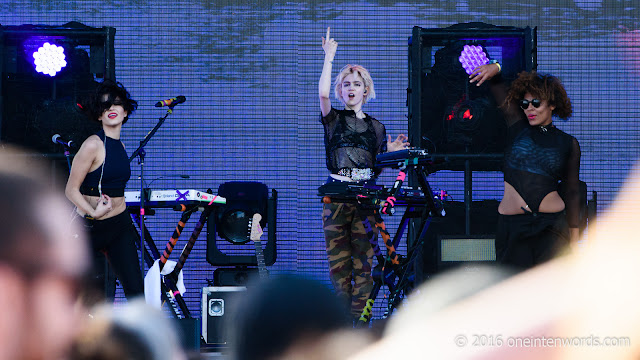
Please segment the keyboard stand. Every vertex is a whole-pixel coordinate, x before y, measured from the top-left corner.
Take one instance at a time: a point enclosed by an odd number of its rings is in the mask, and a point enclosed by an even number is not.
[[[372,271],[372,276],[374,280],[374,287],[356,326],[361,327],[370,321],[372,314],[374,302],[380,289],[385,284],[388,288],[390,293],[387,310],[387,315],[391,313],[400,303],[403,297],[413,290],[415,277],[414,263],[417,252],[415,251],[421,244],[433,216],[445,216],[443,208],[436,205],[430,185],[427,178],[433,169],[429,161],[414,161],[410,165],[408,161],[399,163],[392,159],[393,167],[399,168],[400,172],[381,211],[379,205],[375,210],[376,225],[387,249],[387,258],[383,257],[374,238],[372,227],[367,218],[363,215],[362,220],[379,263]],[[407,207],[401,219],[397,230],[392,241],[384,225],[380,212],[390,215],[394,213],[393,208],[398,193],[406,176],[405,170],[415,172],[421,190],[424,195],[424,202],[398,201]],[[395,252],[411,219],[419,220],[419,236],[412,240],[408,236],[407,243],[407,257],[403,259]]]
[[[191,318],[191,316],[185,301],[178,292],[178,296],[170,297],[166,294],[177,291],[177,287],[174,283],[171,290],[164,281],[161,281],[161,291],[162,299],[170,305],[169,307],[174,317],[178,319],[185,318]],[[156,260],[160,258],[160,254],[154,241],[145,224],[144,226],[144,238],[148,248],[143,249],[144,260],[148,268],[151,268]],[[139,217],[139,213],[131,213],[132,216],[136,224],[140,224]],[[138,249],[140,245],[136,242]],[[135,228],[137,232],[139,228]]]
[[[195,192],[191,190],[192,196],[197,196],[197,200],[184,199],[189,204],[182,209],[183,214],[179,223],[184,224],[188,220],[192,213],[203,207],[204,208],[199,221],[182,253],[174,271],[170,274],[162,277],[161,286],[162,299],[167,302],[175,318],[182,319],[187,318],[191,318],[187,305],[177,288],[176,284],[179,272],[183,266],[208,217],[215,206],[226,202],[226,199],[204,192]],[[161,255],[153,239],[144,222],[140,222],[140,206],[135,206],[131,205],[127,208],[137,225],[143,224],[143,233],[146,246],[141,253],[148,268],[151,268],[157,259],[161,260],[160,267],[164,265],[171,251],[165,251],[166,256]],[[148,201],[144,214],[151,215],[155,213],[151,207],[170,208],[174,208],[181,205],[182,201],[169,200],[165,201],[154,201],[154,192],[150,192],[150,196],[152,201]],[[172,244],[170,248],[172,249],[180,234],[174,233],[171,240]],[[168,191],[159,191],[155,194],[163,194]],[[209,205],[202,201],[210,201]],[[142,243],[137,245],[139,250]],[[185,195],[184,191],[179,195]]]

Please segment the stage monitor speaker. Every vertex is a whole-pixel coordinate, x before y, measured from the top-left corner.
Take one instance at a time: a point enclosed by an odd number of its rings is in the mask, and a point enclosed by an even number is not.
[[[471,223],[470,234],[465,234],[465,204],[461,202],[444,202],[445,216],[439,218],[433,217],[422,241],[421,254],[418,255],[418,261],[416,265],[416,283],[420,283],[433,275],[450,267],[456,263],[461,263],[468,259],[472,261],[495,261],[495,249],[491,250],[497,226],[498,216],[497,208],[500,203],[496,200],[472,201],[470,213]]]
[[[206,344],[225,346],[229,345],[228,322],[231,318],[230,315],[236,312],[237,298],[246,291],[246,287],[228,286],[220,287],[206,287],[202,289],[202,337]]]
[[[408,94],[409,142],[436,155],[457,155],[437,167],[446,170],[465,170],[465,159],[462,155],[467,155],[473,170],[496,171],[501,169],[502,162],[501,157],[505,147],[506,124],[499,106],[500,99],[496,98],[490,81],[478,86],[469,83],[469,77],[460,60],[464,46],[471,45],[481,48],[487,58],[498,61],[502,65],[501,76],[493,79],[493,83],[500,83],[505,87],[522,71],[530,71],[536,68],[536,29],[497,26],[476,22],[455,25],[446,28],[426,29],[415,27],[409,40],[409,85]],[[489,155],[482,158],[477,155]]]

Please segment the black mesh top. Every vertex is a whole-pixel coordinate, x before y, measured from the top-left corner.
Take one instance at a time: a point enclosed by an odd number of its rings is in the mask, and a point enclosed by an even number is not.
[[[510,125],[508,133],[509,139],[504,161],[504,180],[512,185],[530,207],[532,211],[537,212],[540,204],[546,195],[558,189],[558,182],[562,181],[566,190],[563,198],[567,214],[567,220],[570,227],[578,227],[579,221],[579,182],[580,148],[576,139],[553,126],[540,127],[542,126],[531,127],[525,119]]]
[[[366,114],[364,119],[357,118],[355,112],[351,110],[338,110],[333,107],[326,117],[321,117],[321,122],[324,126],[325,134],[326,164],[331,173],[337,174],[341,168],[373,168],[376,175],[381,172],[381,168],[375,168],[376,155],[387,151],[387,137],[384,125],[374,118]]]

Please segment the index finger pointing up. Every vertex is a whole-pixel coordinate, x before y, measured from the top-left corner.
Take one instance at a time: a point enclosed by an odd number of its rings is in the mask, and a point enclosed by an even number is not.
[[[326,37],[326,39],[327,41],[330,37],[330,27],[327,28]]]

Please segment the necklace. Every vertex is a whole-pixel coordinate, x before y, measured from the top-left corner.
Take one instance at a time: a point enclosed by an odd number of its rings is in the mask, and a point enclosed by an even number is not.
[[[365,117],[364,113],[361,108],[357,111],[356,111],[345,104],[345,109],[353,111],[355,113],[355,117],[359,119],[364,119]],[[361,117],[358,116],[360,115]]]
[[[539,128],[542,133],[547,133],[549,129],[553,127],[553,124],[551,123],[547,125],[539,125]]]

